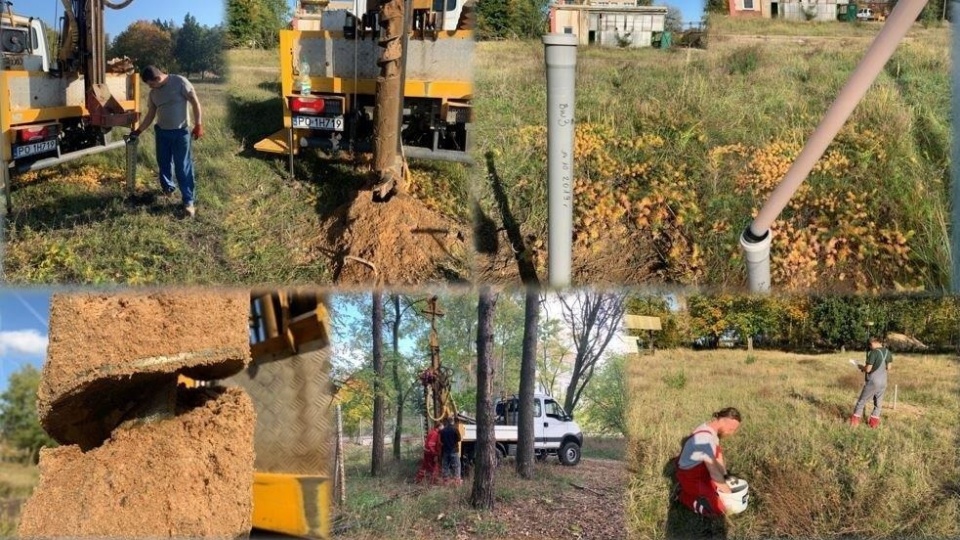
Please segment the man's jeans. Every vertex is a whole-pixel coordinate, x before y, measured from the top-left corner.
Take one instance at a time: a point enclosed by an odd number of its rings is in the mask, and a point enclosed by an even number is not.
[[[443,454],[442,461],[443,466],[442,471],[442,475],[444,479],[451,478],[459,480],[461,475],[460,466],[460,457],[458,453],[452,453],[448,454]]]
[[[156,151],[161,187],[164,192],[169,193],[175,190],[177,186],[173,182],[173,172],[175,172],[184,205],[189,206],[194,203],[194,197],[195,181],[192,160],[190,132],[186,128],[170,130],[165,130],[155,126]]]

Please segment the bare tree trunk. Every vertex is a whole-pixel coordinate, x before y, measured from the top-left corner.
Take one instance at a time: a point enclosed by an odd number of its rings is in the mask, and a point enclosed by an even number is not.
[[[525,294],[524,332],[523,339],[520,377],[518,421],[518,440],[516,462],[516,469],[519,476],[526,479],[532,479],[534,475],[534,459],[535,433],[533,413],[533,404],[535,388],[539,315],[539,289],[535,287],[528,287]]]
[[[475,459],[474,480],[470,500],[471,506],[476,509],[492,510],[494,505],[494,476],[496,464],[496,455],[492,395],[492,383],[493,323],[496,298],[489,287],[482,287],[479,294],[478,309],[477,360],[477,395],[476,399],[477,417],[477,441],[475,447]]]
[[[382,292],[378,290],[373,290],[372,323],[373,328],[372,357],[374,376],[374,395],[371,476],[376,477],[381,476],[384,457],[384,431],[385,407],[383,391],[383,359],[382,355],[383,343],[382,329],[383,323],[383,311]]]
[[[401,460],[401,443],[403,427],[403,412],[405,401],[403,385],[401,385],[399,369],[399,332],[401,312],[400,305],[400,296],[396,294],[392,294],[391,299],[394,311],[394,317],[391,328],[392,332],[393,363],[392,367],[392,371],[394,386],[397,393],[396,402],[396,421],[393,440],[393,454],[394,460]]]
[[[604,292],[582,291],[558,295],[564,320],[567,324],[574,343],[576,354],[570,381],[567,387],[564,403],[565,412],[572,414],[577,405],[584,390],[594,375],[597,364],[603,356],[604,351],[616,333],[624,316],[626,292]]]

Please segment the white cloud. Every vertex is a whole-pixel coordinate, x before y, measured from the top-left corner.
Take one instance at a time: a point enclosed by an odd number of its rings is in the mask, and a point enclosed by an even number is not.
[[[33,356],[45,356],[48,343],[48,336],[32,329],[30,330],[0,331],[0,355],[6,355],[10,353],[16,353]]]

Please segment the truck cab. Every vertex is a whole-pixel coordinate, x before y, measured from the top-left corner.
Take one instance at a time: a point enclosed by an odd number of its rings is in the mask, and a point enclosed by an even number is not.
[[[0,70],[9,70],[13,69],[48,72],[50,67],[49,48],[46,43],[44,26],[41,20],[3,13],[0,17],[0,53],[2,57],[0,64]]]
[[[63,5],[69,8],[62,19],[65,28],[57,57],[53,53],[52,44],[47,42],[44,23],[38,18],[13,13],[9,6],[0,10],[0,92],[4,96],[0,103],[0,185],[7,210],[10,206],[10,183],[14,175],[46,168],[94,154],[124,147],[126,142],[108,134],[114,126],[132,128],[138,118],[139,82],[131,62],[108,63],[104,57],[103,12],[104,4],[97,0],[74,0]]]
[[[583,445],[583,434],[579,426],[557,401],[547,394],[534,394],[534,444],[535,454],[538,460],[545,460],[549,456],[557,456],[561,464],[571,466],[578,464],[581,458],[581,449]],[[515,456],[518,439],[519,396],[512,396],[499,399],[495,406],[495,435],[497,443],[498,457]],[[464,425],[462,456],[471,462],[476,438],[476,424],[468,417],[461,415]]]

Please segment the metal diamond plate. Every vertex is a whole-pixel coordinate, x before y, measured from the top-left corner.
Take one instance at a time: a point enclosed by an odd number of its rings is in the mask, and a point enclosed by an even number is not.
[[[223,382],[228,385],[235,384],[245,389],[254,401],[257,417],[255,436],[256,470],[260,472],[325,475],[331,475],[335,448],[335,414],[329,377],[330,348],[324,340],[303,344],[299,353],[255,359],[247,369]]]

